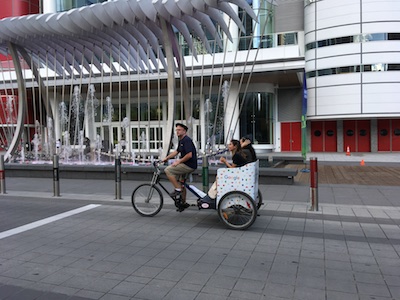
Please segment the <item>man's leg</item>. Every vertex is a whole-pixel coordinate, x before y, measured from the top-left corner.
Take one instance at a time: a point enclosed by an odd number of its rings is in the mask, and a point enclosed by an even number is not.
[[[177,175],[173,175],[170,173],[168,172],[167,174],[167,169],[165,169],[165,172],[167,177],[171,183],[174,187],[176,189],[180,189],[181,186],[179,182],[177,181],[176,176]]]
[[[189,174],[195,170],[190,168],[184,164],[180,164],[176,166],[168,166],[164,171],[171,183],[173,185],[176,192],[180,192],[181,190],[182,185],[178,180],[177,178],[186,174]],[[170,193],[173,194],[177,194],[175,193]]]

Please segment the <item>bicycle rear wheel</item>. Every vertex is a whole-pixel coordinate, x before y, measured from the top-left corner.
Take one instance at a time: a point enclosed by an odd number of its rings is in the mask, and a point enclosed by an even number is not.
[[[161,192],[158,187],[150,184],[142,184],[135,189],[132,194],[132,205],[134,209],[139,215],[151,217],[157,214],[162,209],[163,203],[163,197]]]
[[[255,205],[254,200],[247,194],[243,192],[239,191],[232,191],[224,195],[221,199],[218,206],[218,214],[223,223],[232,229],[237,229],[241,230],[246,229],[251,226],[254,222],[257,216],[257,209]]]

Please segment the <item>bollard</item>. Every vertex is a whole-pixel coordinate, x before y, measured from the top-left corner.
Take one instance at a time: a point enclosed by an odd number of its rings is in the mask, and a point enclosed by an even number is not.
[[[311,204],[310,211],[318,211],[318,170],[317,159],[316,157],[312,157],[311,159],[310,157],[310,200]]]
[[[53,193],[54,197],[59,197],[60,195],[59,176],[59,157],[57,154],[53,156]]]
[[[115,199],[122,199],[121,196],[121,160],[119,156],[116,156],[115,161]]]
[[[207,193],[209,189],[209,175],[208,162],[208,158],[205,154],[203,157],[202,164],[202,174],[203,188],[203,192]]]
[[[1,194],[6,194],[5,177],[4,159],[4,155],[0,155],[0,190]]]

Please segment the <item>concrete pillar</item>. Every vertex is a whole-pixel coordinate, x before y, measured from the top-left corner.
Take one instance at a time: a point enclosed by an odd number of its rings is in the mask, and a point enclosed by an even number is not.
[[[371,143],[371,152],[374,153],[378,152],[378,134],[377,123],[377,119],[372,119],[371,121],[370,128],[371,126],[370,130],[371,134],[370,133]]]
[[[343,120],[338,120],[337,123],[337,152],[344,152],[343,137]]]
[[[56,0],[45,0],[47,1],[42,1],[43,3],[43,12],[44,14],[48,13],[52,13],[56,12]]]

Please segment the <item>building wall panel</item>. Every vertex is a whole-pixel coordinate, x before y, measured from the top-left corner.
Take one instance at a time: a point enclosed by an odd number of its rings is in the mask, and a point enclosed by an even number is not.
[[[275,9],[275,28],[276,32],[298,31],[302,31],[304,27],[304,12],[303,14],[304,0],[293,0],[291,1],[285,1],[280,3]]]
[[[345,24],[352,24],[360,22],[360,0],[340,0],[336,1],[320,1],[316,3],[318,11],[317,14],[317,26],[320,28],[326,28],[338,26],[342,26]]]
[[[363,22],[367,23],[370,22],[392,20],[396,20],[400,19],[400,2],[397,0],[382,0],[378,1],[363,1],[362,5],[362,9],[363,13],[362,14]]]
[[[364,84],[362,90],[363,88],[363,113],[395,113],[399,114],[400,110],[400,103],[399,99],[400,83],[378,83],[374,84]]]
[[[338,37],[349,36],[355,35],[359,34],[361,29],[360,24],[356,23],[357,24],[345,24],[341,26],[337,26],[330,28],[320,28],[317,32],[317,40],[321,40]]]
[[[317,93],[317,115],[334,116],[340,114],[361,114],[361,93],[360,89],[358,85],[349,85],[347,86],[338,86],[322,88],[318,88]]]
[[[394,27],[395,28],[400,26],[400,18],[398,18],[396,22],[396,19],[390,19],[387,21],[383,22],[363,23],[362,25],[363,33],[377,33],[392,32]]]
[[[318,89],[329,86],[332,87],[336,87],[340,88],[340,86],[345,85],[353,85],[353,89],[355,84],[360,84],[361,82],[361,74],[359,73],[350,73],[348,74],[343,74],[327,76],[322,76],[317,78],[317,83]]]
[[[320,57],[317,61],[317,69],[322,69],[339,67],[352,66],[357,66],[361,64],[361,55],[356,53],[355,54],[338,56],[326,56],[323,58]]]
[[[387,83],[399,83],[400,81],[400,71],[391,71],[389,72],[366,72],[362,73],[362,80],[363,84]]]
[[[336,65],[338,65],[345,66],[340,62],[344,59],[349,59],[345,56],[350,56],[350,59],[354,56],[354,61],[359,64],[361,46],[357,43],[358,44],[344,44],[327,47],[319,48],[317,51],[317,56],[319,59],[327,57],[328,58],[334,59],[337,61]]]
[[[304,8],[304,31],[308,33],[309,33],[305,39],[307,44],[310,40],[314,40],[314,35],[316,28],[316,16],[315,18],[316,12],[315,5],[309,5]]]

